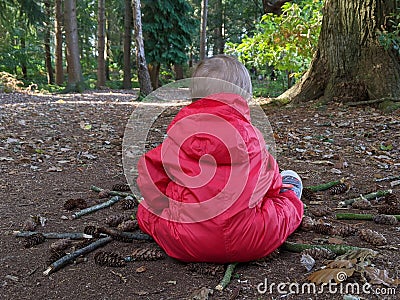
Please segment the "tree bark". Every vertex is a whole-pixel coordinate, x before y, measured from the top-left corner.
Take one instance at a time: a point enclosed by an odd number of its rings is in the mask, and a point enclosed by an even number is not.
[[[106,65],[105,67],[106,57],[105,46],[106,42],[105,27],[106,22],[105,11],[105,0],[98,0],[98,34],[97,32],[98,38],[98,54],[97,65],[98,63],[97,70],[97,88],[104,87],[106,82]]]
[[[214,37],[215,43],[214,41],[213,55],[222,54],[224,53],[224,47],[225,43],[223,33],[223,27],[224,23],[223,22],[224,17],[223,5],[222,0],[216,0],[215,6],[216,16],[216,21],[215,19],[216,26],[214,30]]]
[[[47,0],[43,2],[45,7],[46,25],[44,34],[44,38],[45,60],[45,65],[47,72],[47,80],[48,84],[54,84],[54,71],[52,66],[51,51],[50,42],[51,44],[51,32],[50,28],[51,10],[51,5],[49,0]]]
[[[200,53],[199,51],[200,60],[204,60],[206,57],[206,34],[207,24],[208,4],[208,0],[202,0],[201,5],[201,19],[200,38]]]
[[[131,78],[132,80],[132,75],[131,68],[132,70],[131,55],[132,30],[133,13],[132,11],[131,0],[125,0],[125,4],[124,27],[124,49],[123,58],[124,62],[123,71],[123,89],[131,89],[132,87]]]
[[[62,0],[56,0],[55,3],[55,59],[55,83],[58,85],[62,85],[64,81],[63,64],[63,42],[62,31],[63,15]]]
[[[184,75],[183,66],[179,64],[175,64],[174,63],[173,68],[175,75],[175,80],[179,80],[184,79]]]
[[[348,1],[344,0],[335,1],[327,0],[324,7],[324,13],[317,51],[309,69],[298,83],[279,97],[301,102],[315,99],[322,97],[327,101],[334,100],[346,102],[364,101],[388,97],[400,98],[400,63],[393,49],[386,50],[380,44],[378,31],[388,27],[388,16],[396,11],[396,0],[385,1],[381,0],[371,0],[367,1],[357,0]]]
[[[65,29],[66,40],[68,55],[67,54],[68,74],[68,84],[65,91],[72,92],[80,92],[85,89],[82,71],[79,54],[78,35],[77,25],[76,8],[76,0],[65,0],[64,3]]]
[[[160,84],[159,85],[159,80],[160,64],[156,62],[148,64],[148,69],[150,77],[151,84],[153,89],[155,90],[155,89],[159,88]]]
[[[135,35],[136,51],[137,64],[139,85],[140,85],[140,94],[145,96],[151,93],[152,89],[149,72],[147,65],[145,56],[142,29],[141,15],[140,0],[132,0],[133,12],[134,16],[133,18]]]

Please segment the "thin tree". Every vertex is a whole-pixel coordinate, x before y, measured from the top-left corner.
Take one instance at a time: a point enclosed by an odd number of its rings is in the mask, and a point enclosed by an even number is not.
[[[322,97],[326,100],[339,100],[343,102],[357,102],[369,100],[388,100],[400,97],[400,66],[399,57],[394,46],[386,48],[379,42],[385,32],[390,32],[395,29],[391,24],[390,16],[398,11],[397,0],[372,0],[368,1],[358,0],[326,0],[324,7],[324,13],[321,31],[318,44],[318,48],[309,69],[299,82],[279,97],[288,98],[298,102],[316,99]]]
[[[63,62],[63,35],[62,31],[63,17],[63,13],[62,0],[55,0],[55,18],[54,22],[55,32],[55,83],[58,85],[62,85],[64,81]]]
[[[152,92],[152,89],[149,72],[147,66],[145,55],[142,28],[141,13],[140,0],[132,0],[133,14],[134,29],[135,33],[136,53],[136,57],[138,73],[138,79],[140,87],[140,95],[145,96]]]
[[[65,0],[64,3],[65,30],[67,50],[68,77],[68,84],[65,91],[72,92],[82,92],[85,88],[82,71],[79,54],[78,35],[78,31],[76,11],[76,0]]]
[[[98,17],[97,40],[98,55],[97,60],[97,88],[104,87],[106,83],[106,51],[105,53],[106,47],[106,25],[105,4],[105,0],[98,0]]]
[[[123,89],[131,89],[132,87],[131,78],[132,80],[132,74],[131,69],[132,71],[131,54],[132,32],[133,12],[131,4],[131,0],[125,0],[125,4],[124,27],[124,43],[123,50],[124,48],[123,59],[124,62],[123,67]]]
[[[44,2],[45,12],[46,22],[45,20],[44,37],[45,59],[45,64],[47,72],[47,80],[48,84],[53,84],[54,82],[54,71],[52,66],[51,51],[50,43],[51,41],[51,32],[50,28],[51,10],[51,5],[50,0],[45,0]]]
[[[201,60],[205,59],[206,55],[206,38],[207,24],[208,4],[208,0],[202,0],[201,5],[201,18],[200,37],[200,50],[199,55]]]

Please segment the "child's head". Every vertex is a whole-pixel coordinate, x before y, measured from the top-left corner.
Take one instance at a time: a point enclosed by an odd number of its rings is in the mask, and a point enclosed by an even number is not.
[[[245,66],[232,56],[222,55],[218,55],[205,59],[198,64],[193,74],[192,95],[193,98],[201,98],[212,94],[225,92],[228,93],[235,93],[241,95],[247,100],[251,99],[252,92],[252,85],[249,73]]]

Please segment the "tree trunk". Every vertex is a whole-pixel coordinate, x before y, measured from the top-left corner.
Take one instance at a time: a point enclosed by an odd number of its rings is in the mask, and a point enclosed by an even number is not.
[[[396,0],[385,1],[381,0],[372,0],[368,1],[356,0],[349,1],[343,0],[336,1],[326,0],[325,5],[321,31],[318,44],[318,48],[309,69],[298,83],[279,97],[293,100],[299,102],[316,99],[323,96],[325,101],[336,100],[344,102],[362,101],[371,99],[392,98],[400,97],[400,63],[393,49],[386,50],[379,43],[379,31],[388,26],[388,16],[396,10]]]
[[[27,79],[28,75],[27,65],[27,61],[26,44],[26,38],[25,40],[26,29],[20,39],[20,47],[23,53],[21,61],[21,68],[22,74],[24,79]]]
[[[206,56],[206,34],[207,24],[208,4],[208,0],[202,0],[201,5],[201,19],[200,38],[200,51],[199,56],[200,54],[200,60],[204,60]]]
[[[133,17],[135,36],[136,48],[136,52],[138,75],[138,79],[140,87],[140,94],[144,96],[151,94],[152,90],[149,72],[147,65],[145,56],[142,29],[141,15],[140,0],[132,0],[133,11],[134,17]]]
[[[264,0],[262,1],[263,5],[263,8],[264,14],[271,13],[278,15],[280,15],[282,12],[282,7],[286,2],[290,2],[292,0]]]
[[[78,33],[77,27],[76,6],[76,0],[65,0],[64,3],[65,28],[66,42],[68,54],[67,56],[68,72],[68,84],[65,91],[74,92],[82,92],[85,88],[83,78],[81,65],[79,56]]]
[[[105,17],[105,0],[98,0],[98,34],[97,32],[98,38],[98,54],[97,65],[98,63],[97,70],[97,88],[104,87],[106,82],[105,61],[105,46],[106,42],[105,31],[105,22],[106,24]]]
[[[155,89],[159,88],[160,84],[159,85],[159,80],[160,64],[156,62],[148,64],[148,69],[150,77],[151,84],[153,89],[155,90]]]
[[[50,45],[51,41],[51,33],[49,25],[50,25],[51,13],[51,5],[49,0],[44,1],[46,19],[46,23],[44,35],[44,39],[45,59],[45,64],[47,72],[47,79],[48,84],[54,84],[54,78],[51,55],[51,49]]]
[[[173,68],[175,75],[175,80],[179,80],[184,79],[184,75],[183,66],[179,64],[174,64]]]
[[[224,53],[224,43],[225,45],[223,34],[223,24],[224,26],[223,19],[224,14],[223,9],[223,5],[222,0],[216,0],[215,7],[216,15],[215,24],[216,22],[216,27],[214,30],[214,39],[215,39],[213,51],[213,55],[222,54]]]
[[[131,64],[132,66],[131,59],[131,53],[132,31],[132,27],[133,15],[131,3],[131,0],[125,0],[125,5],[124,28],[124,50],[123,57],[124,55],[123,74],[123,89],[131,89],[132,87],[131,78],[132,80]]]
[[[63,44],[62,29],[63,17],[62,0],[56,0],[55,3],[55,83],[58,85],[62,85],[64,81],[63,64]]]

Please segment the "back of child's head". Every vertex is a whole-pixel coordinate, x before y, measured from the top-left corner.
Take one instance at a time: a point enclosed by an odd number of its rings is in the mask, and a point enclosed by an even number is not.
[[[245,66],[232,56],[224,55],[217,55],[201,61],[196,67],[192,76],[192,83],[191,87],[192,97],[196,99],[208,96],[209,95],[219,93],[233,93],[238,94],[247,100],[250,100],[252,93],[252,85],[249,73]]]

